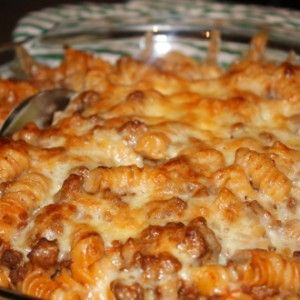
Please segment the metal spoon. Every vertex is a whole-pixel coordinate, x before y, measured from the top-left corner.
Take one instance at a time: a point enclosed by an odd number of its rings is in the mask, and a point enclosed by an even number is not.
[[[0,300],[28,300],[37,300],[40,298],[38,298],[20,293],[16,291],[8,289],[1,287],[0,290]]]
[[[4,122],[0,130],[0,136],[6,136],[11,135],[22,128],[26,123],[30,122],[34,122],[41,128],[51,125],[52,120],[54,112],[62,110],[68,105],[70,99],[75,93],[71,91],[66,89],[54,89],[41,92],[35,95],[30,97],[21,103],[12,111]]]

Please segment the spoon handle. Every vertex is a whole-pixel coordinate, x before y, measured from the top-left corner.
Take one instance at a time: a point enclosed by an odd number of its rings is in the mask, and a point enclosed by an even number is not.
[[[10,300],[23,300],[32,299],[30,300],[38,299],[38,298],[26,295],[12,290],[0,287],[0,299]]]

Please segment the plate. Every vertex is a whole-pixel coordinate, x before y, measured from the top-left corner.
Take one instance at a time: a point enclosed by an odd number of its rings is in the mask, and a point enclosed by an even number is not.
[[[175,4],[169,0],[156,1],[146,0],[132,0],[125,3],[102,4],[86,3],[75,5],[64,5],[53,7],[30,13],[19,21],[13,35],[13,41],[18,42],[23,42],[28,51],[36,60],[52,65],[57,65],[62,58],[64,46],[68,45],[84,51],[91,51],[113,61],[121,55],[131,55],[138,56],[143,46],[145,32],[150,31],[155,33],[154,42],[161,55],[170,50],[179,50],[198,59],[204,59],[208,42],[204,32],[213,29],[220,30],[222,35],[221,54],[219,58],[220,64],[225,67],[229,65],[247,49],[251,36],[256,32],[262,29],[269,31],[271,43],[268,55],[271,59],[280,60],[285,59],[287,50],[299,50],[298,42],[300,34],[300,12],[276,8],[251,5],[236,5],[211,1],[202,1],[186,0]],[[200,33],[193,37],[182,34],[174,36],[173,29],[184,26]],[[58,42],[52,43],[43,38],[51,36],[69,37]],[[103,32],[116,32],[122,28],[124,35],[117,38],[113,35],[109,36],[103,36]],[[166,25],[170,26],[168,32],[159,30]],[[134,29],[136,34],[131,34]]]

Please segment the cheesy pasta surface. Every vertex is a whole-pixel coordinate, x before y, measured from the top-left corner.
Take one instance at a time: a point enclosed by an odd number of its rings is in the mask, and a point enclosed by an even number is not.
[[[64,86],[77,92],[65,111],[56,113],[52,126],[43,130],[30,123],[10,138],[0,138],[0,285],[43,299],[190,299],[296,299],[300,293],[300,68],[291,61],[275,64],[264,57],[265,35],[259,34],[253,38],[248,54],[225,71],[221,69],[210,53],[207,61],[198,62],[180,53],[173,52],[151,62],[122,57],[114,64],[73,49],[67,49],[65,59],[59,67],[53,69],[32,62],[26,69],[31,79],[22,83],[0,81],[0,99],[4,105],[0,115],[11,108],[5,104],[11,96],[17,102],[39,90]]]

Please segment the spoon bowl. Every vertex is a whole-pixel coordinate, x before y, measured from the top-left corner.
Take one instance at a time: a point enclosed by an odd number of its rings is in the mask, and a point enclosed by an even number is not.
[[[33,122],[37,124],[40,128],[44,128],[51,125],[54,112],[63,110],[68,104],[71,98],[74,94],[74,92],[67,89],[54,89],[52,90],[47,90],[39,93],[28,98],[17,106],[8,116],[4,122],[0,130],[0,136],[7,136],[11,135],[22,128],[26,123]]]

